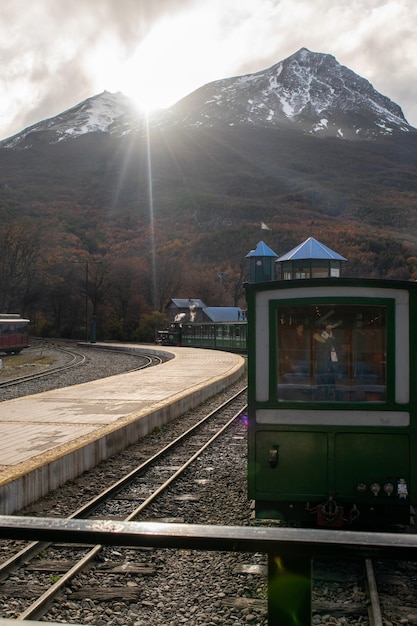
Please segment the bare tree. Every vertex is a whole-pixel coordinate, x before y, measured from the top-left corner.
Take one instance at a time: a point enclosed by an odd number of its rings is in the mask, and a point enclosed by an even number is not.
[[[29,220],[4,227],[0,232],[0,311],[5,312],[24,312],[40,295],[41,288],[39,279],[39,275],[42,255],[42,242],[40,230]]]
[[[181,287],[184,265],[179,256],[164,254],[160,254],[155,258],[153,268],[150,267],[146,280],[146,294],[148,301],[150,301],[153,309],[162,312],[169,301]]]

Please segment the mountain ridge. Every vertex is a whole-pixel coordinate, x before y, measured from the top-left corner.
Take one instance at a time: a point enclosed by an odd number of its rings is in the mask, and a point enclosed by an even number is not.
[[[214,81],[202,86],[167,109],[158,111],[148,118],[137,110],[132,101],[120,92],[112,93],[106,91],[91,97],[55,116],[32,125],[13,136],[0,141],[0,149],[27,149],[43,135],[45,141],[51,143],[73,139],[90,132],[106,132],[121,136],[133,132],[144,132],[147,127],[191,126],[236,125],[246,124],[286,129],[291,128],[320,137],[334,137],[351,140],[372,139],[401,132],[417,132],[406,120],[400,106],[376,91],[369,82],[338,62],[333,55],[312,52],[304,47],[297,52],[263,71]]]
[[[376,91],[368,81],[338,63],[332,55],[312,52],[302,47],[298,52],[265,70],[250,74],[213,82],[200,88],[184,98],[170,109],[174,117],[184,116],[182,121],[193,124],[210,125],[214,120],[229,123],[250,122],[269,126],[298,127],[302,132],[352,139],[363,138],[367,139],[382,135],[388,135],[395,131],[408,132],[416,130],[406,121],[400,106]]]
[[[355,141],[337,133],[336,117],[328,135],[310,130],[324,110],[315,106],[326,104],[329,115],[331,100],[318,97],[307,102],[305,85],[314,86],[329,63],[344,75],[329,94],[339,100],[350,83],[335,61],[323,56],[314,57],[318,68],[300,67],[308,59],[303,51],[286,65],[300,68],[302,77],[291,68],[277,67],[267,75],[268,85],[279,77],[294,81],[294,109],[298,120],[282,115],[283,100],[274,92],[280,123],[274,123],[247,115],[253,89],[262,96],[257,76],[247,78],[243,97],[234,96],[234,105],[245,114],[230,123],[230,101],[218,120],[206,116],[205,123],[185,117],[182,104],[155,117],[147,129],[124,95],[104,92],[15,137],[15,144],[0,144],[0,247],[4,260],[0,268],[0,295],[4,310],[19,310],[50,325],[73,328],[74,320],[84,309],[86,295],[96,315],[121,328],[128,318],[134,326],[141,312],[161,311],[168,298],[196,295],[212,305],[232,305],[232,297],[244,298],[238,288],[247,277],[246,255],[262,238],[280,256],[311,236],[347,258],[345,275],[417,280],[417,134],[405,123],[394,103],[377,99],[368,83],[348,75],[360,84],[348,113],[341,111]],[[354,114],[362,103],[366,108],[369,133],[358,136]],[[90,292],[79,285],[84,274],[81,262],[90,263]],[[237,285],[234,295],[216,280],[219,274],[231,276],[229,285]],[[100,303],[93,289],[97,272],[102,277]],[[206,93],[221,95],[216,83],[206,87]],[[391,119],[399,120],[392,132],[386,132]],[[381,128],[381,107],[387,112]],[[191,96],[201,103],[201,92]],[[271,230],[259,229],[263,221]],[[128,329],[120,337],[132,336]],[[129,315],[123,307],[129,302]]]

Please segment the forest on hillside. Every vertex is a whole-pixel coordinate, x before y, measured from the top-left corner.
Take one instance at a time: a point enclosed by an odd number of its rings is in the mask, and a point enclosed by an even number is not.
[[[0,311],[21,313],[32,320],[32,334],[60,337],[82,338],[91,317],[96,317],[98,339],[152,341],[155,329],[164,324],[164,311],[171,298],[200,298],[209,306],[246,306],[243,285],[249,276],[247,255],[262,239],[279,257],[311,236],[347,258],[344,275],[417,280],[417,145],[415,137],[356,143],[333,140],[319,140],[294,133],[229,128],[220,129],[155,131],[149,149],[143,137],[86,136],[72,142],[50,145],[40,137],[36,146],[23,151],[0,150]],[[263,221],[271,230],[260,230]]]
[[[244,230],[226,225],[215,233],[200,239],[196,230],[191,228],[187,238],[162,236],[157,226],[159,246],[152,246],[149,232],[134,236],[104,250],[96,249],[86,252],[69,233],[64,239],[50,229],[46,232],[35,220],[26,220],[2,230],[0,236],[0,295],[2,312],[19,312],[32,319],[32,334],[44,336],[79,338],[84,336],[87,319],[96,318],[98,339],[153,341],[155,329],[165,325],[164,309],[173,297],[199,297],[209,306],[227,306],[238,305],[246,309],[243,284],[248,280],[249,266],[246,254],[262,239],[276,252],[275,244],[282,254],[303,240],[294,241],[294,226],[286,225],[278,235],[271,231],[261,231],[259,222]],[[417,279],[417,256],[407,253],[406,243],[392,242],[387,235],[371,241],[364,231],[362,241],[357,233],[343,228],[321,231],[319,225],[311,224],[310,235],[348,257],[354,253],[355,263],[360,271],[352,272],[349,259],[344,269],[344,274],[370,277],[385,276],[389,278]],[[226,246],[230,252],[227,259],[224,251]],[[381,271],[375,271],[375,263],[379,264]]]

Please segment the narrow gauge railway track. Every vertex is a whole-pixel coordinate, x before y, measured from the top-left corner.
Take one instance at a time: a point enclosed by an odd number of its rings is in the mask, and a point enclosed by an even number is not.
[[[374,580],[372,584],[371,589],[378,600],[380,611],[380,622],[375,621],[376,626],[380,624],[417,624],[417,563],[404,561],[373,561],[373,566]],[[374,613],[378,618],[378,611]]]
[[[135,519],[149,508],[151,504],[191,466],[198,458],[240,416],[245,408],[245,389],[241,390],[216,410],[212,411],[197,423],[112,485],[71,514],[69,518],[84,518],[93,516],[102,519],[123,519],[127,521]],[[0,588],[3,596],[12,594],[16,600],[17,594],[14,586],[16,580],[24,581],[26,572],[29,568],[38,572],[37,581],[43,580],[43,585],[37,585],[37,589],[25,589],[26,600],[30,603],[25,608],[21,607],[25,598],[20,598],[18,612],[13,616],[8,612],[7,617],[17,617],[22,620],[34,620],[43,617],[53,604],[54,600],[70,582],[98,558],[104,546],[94,546],[90,548],[62,546],[33,542],[11,557],[0,566],[0,581],[4,581]],[[164,474],[168,467],[170,475],[161,482],[161,467]],[[51,583],[51,574],[55,567],[59,573]],[[116,513],[114,511],[114,502],[115,498],[117,502]],[[74,558],[75,551],[82,555]]]
[[[346,563],[323,561],[315,562],[313,568],[313,613],[314,623],[318,623],[319,615],[324,623],[351,624],[368,624],[372,626],[381,626],[388,624],[417,624],[417,564],[413,562],[374,561],[367,559],[363,561],[350,561]]]
[[[85,365],[88,360],[91,356],[91,349],[85,352],[80,349],[76,349],[72,347],[65,347],[54,345],[53,347],[49,346],[49,350],[52,350],[57,353],[62,357],[68,357],[66,361],[55,366],[51,366],[42,371],[29,374],[17,375],[6,380],[0,381],[0,388],[8,388],[41,379],[46,378],[50,379],[58,374],[65,373],[75,368]],[[132,356],[137,360],[138,365],[130,367],[128,371],[137,371],[151,366],[160,364],[162,360],[160,357],[153,355],[140,354]],[[116,355],[120,354],[126,356],[126,351],[120,350],[107,350],[104,348],[100,348],[100,353],[110,353]]]
[[[55,346],[54,350],[68,357],[68,361],[63,364],[48,368],[47,370],[26,375],[21,375],[4,381],[0,381],[0,388],[5,388],[31,381],[62,372],[84,364],[86,360],[86,355],[79,351],[72,349],[59,347]]]

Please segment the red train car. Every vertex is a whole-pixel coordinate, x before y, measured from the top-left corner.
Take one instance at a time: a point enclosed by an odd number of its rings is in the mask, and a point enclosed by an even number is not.
[[[29,347],[29,340],[27,327],[30,321],[31,320],[23,318],[18,314],[0,314],[0,352],[3,352],[7,354],[18,353],[24,348]]]

